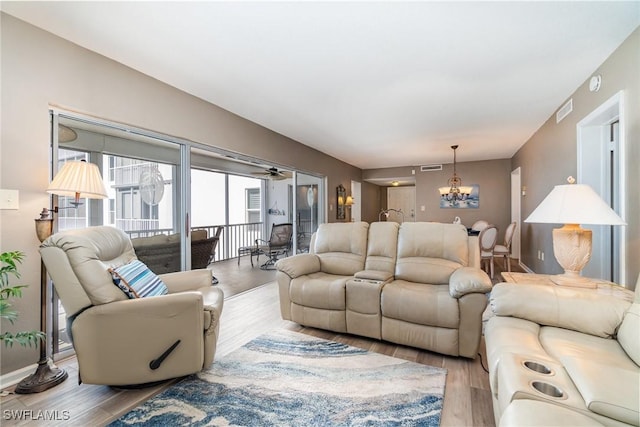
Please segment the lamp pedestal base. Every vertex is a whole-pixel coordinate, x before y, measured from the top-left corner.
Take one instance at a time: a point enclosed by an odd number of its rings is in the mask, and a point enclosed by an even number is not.
[[[597,283],[593,280],[589,278],[584,277],[577,274],[567,273],[563,274],[560,274],[550,277],[550,280],[555,284],[559,286],[568,287],[584,288],[589,289],[593,289],[597,288]]]
[[[554,276],[550,279],[557,285],[562,286],[594,289],[596,286],[595,282],[588,278],[581,276],[580,272],[591,258],[592,248],[592,231],[581,227],[577,224],[566,224],[561,228],[553,229],[553,244],[554,254],[558,263],[564,268],[565,273]]]
[[[68,377],[68,373],[62,369],[56,367],[49,358],[40,359],[35,373],[25,378],[16,386],[15,393],[20,394],[38,393],[49,389],[61,383]]]

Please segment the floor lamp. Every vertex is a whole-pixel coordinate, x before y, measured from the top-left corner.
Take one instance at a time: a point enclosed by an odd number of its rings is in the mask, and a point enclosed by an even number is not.
[[[70,208],[76,208],[81,205],[80,198],[106,198],[107,194],[98,167],[94,164],[83,161],[70,161],[65,163],[47,189],[50,194],[63,195],[71,195],[75,197]],[[46,338],[40,341],[40,356],[36,372],[25,378],[16,386],[15,393],[22,394],[38,393],[54,387],[64,381],[68,376],[67,372],[55,366],[47,354],[47,343]],[[52,234],[53,228],[53,220],[52,212],[58,212],[60,208],[56,207],[52,210],[44,208],[40,214],[40,218],[35,220],[37,238],[42,242]],[[46,333],[47,327],[47,308],[48,304],[47,273],[43,262],[41,260],[41,300],[40,327],[42,331]]]
[[[564,269],[565,273],[554,276],[550,279],[558,285],[587,288],[596,288],[596,281],[581,276],[580,272],[589,261],[592,253],[592,231],[581,227],[580,224],[601,225],[622,225],[626,224],[600,197],[592,188],[584,184],[575,184],[574,177],[568,177],[568,185],[557,185],[524,222],[531,223],[551,223],[564,224],[564,227],[553,229],[553,244],[554,254],[558,262]]]

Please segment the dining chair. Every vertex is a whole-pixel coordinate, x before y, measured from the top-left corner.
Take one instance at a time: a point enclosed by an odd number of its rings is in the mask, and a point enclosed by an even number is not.
[[[487,221],[483,220],[478,220],[472,225],[471,229],[477,231],[481,231],[488,227],[489,225],[489,223]]]
[[[496,244],[494,248],[493,253],[494,257],[503,257],[505,269],[510,272],[511,270],[510,262],[511,252],[511,247],[513,236],[516,230],[517,222],[513,221],[507,228],[505,232],[504,245]]]
[[[479,238],[481,263],[482,267],[490,276],[493,280],[494,274],[494,255],[493,251],[497,241],[498,228],[494,225],[490,224],[480,232]]]

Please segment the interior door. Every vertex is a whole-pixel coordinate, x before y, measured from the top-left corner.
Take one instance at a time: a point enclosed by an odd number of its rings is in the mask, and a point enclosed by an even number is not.
[[[389,187],[387,193],[387,208],[395,210],[389,212],[388,221],[392,221],[400,223],[405,222],[415,222],[415,186],[406,186],[404,187]],[[396,211],[401,211],[402,213],[394,212]]]

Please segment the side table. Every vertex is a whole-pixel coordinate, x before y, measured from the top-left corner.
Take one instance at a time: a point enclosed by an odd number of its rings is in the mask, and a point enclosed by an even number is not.
[[[615,283],[599,279],[592,279],[596,284],[596,288],[592,289],[566,286],[560,286],[554,283],[551,279],[553,275],[529,273],[503,272],[501,274],[504,281],[508,283],[521,284],[525,283],[529,284],[540,285],[554,286],[581,291],[590,292],[594,292],[603,295],[609,295],[632,302],[634,299],[634,292]]]

